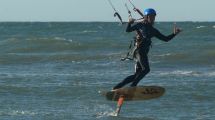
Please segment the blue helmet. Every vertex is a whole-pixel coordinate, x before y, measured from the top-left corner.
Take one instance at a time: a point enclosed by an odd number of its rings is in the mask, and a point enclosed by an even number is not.
[[[144,15],[152,15],[150,14],[156,15],[156,11],[154,9],[150,8],[144,10]]]

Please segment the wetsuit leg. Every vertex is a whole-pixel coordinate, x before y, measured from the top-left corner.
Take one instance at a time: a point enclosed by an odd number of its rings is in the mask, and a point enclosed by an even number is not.
[[[125,78],[122,82],[118,83],[113,89],[118,89],[133,81],[136,75],[135,74],[130,76],[129,76]]]
[[[148,56],[147,56],[149,49],[144,49],[142,50],[140,49],[136,51],[135,54],[137,61],[135,74],[127,77],[121,82],[114,87],[112,88],[114,89],[118,89],[126,85],[127,84],[132,82],[131,86],[136,86],[143,77],[148,73],[149,73],[150,69],[149,67]]]
[[[133,82],[134,79],[139,75],[142,70],[139,62],[137,62],[135,66],[135,73],[134,74],[127,77],[121,82],[116,85],[113,89],[118,89],[124,86],[129,83]]]
[[[137,85],[142,78],[147,74],[151,71],[150,70],[148,58],[147,53],[149,52],[144,52],[146,53],[139,51],[137,55],[136,56],[137,59],[140,64],[141,68],[141,71],[137,73],[137,74],[134,79],[131,85],[132,86],[137,86]]]

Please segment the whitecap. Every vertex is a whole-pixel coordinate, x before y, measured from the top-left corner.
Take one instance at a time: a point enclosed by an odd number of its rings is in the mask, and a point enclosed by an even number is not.
[[[191,76],[198,76],[201,74],[199,72],[191,71],[187,71],[175,70],[177,71],[167,72],[162,72],[159,74],[163,76],[164,74],[164,76],[167,75],[178,75]]]
[[[102,118],[110,116],[116,116],[115,110],[109,106],[105,104],[99,104],[101,105],[96,105],[94,109],[94,110],[96,114],[95,113],[96,118]]]
[[[215,72],[210,72],[210,74],[209,72],[207,76],[211,77],[215,76]]]
[[[199,26],[195,28],[198,28],[196,29],[207,27],[205,26]]]
[[[61,40],[65,41],[66,39],[62,37],[54,37],[55,40]]]
[[[155,61],[151,60],[150,63],[154,64],[162,62],[160,61]]]
[[[17,110],[13,110],[11,111],[7,112],[9,111],[5,111],[5,113],[2,112],[1,114],[10,115],[11,116],[24,115],[28,115],[32,116],[36,114],[37,113],[29,111]]]
[[[72,39],[68,39],[69,42],[73,42],[73,40]]]
[[[110,112],[106,112],[108,111],[104,112],[100,112],[96,113],[96,118],[100,118],[110,116],[117,116],[117,115],[114,111]]]
[[[81,33],[97,33],[98,31],[89,30],[85,30]]]
[[[173,55],[170,53],[165,53],[167,54],[156,55],[154,56],[163,57]]]

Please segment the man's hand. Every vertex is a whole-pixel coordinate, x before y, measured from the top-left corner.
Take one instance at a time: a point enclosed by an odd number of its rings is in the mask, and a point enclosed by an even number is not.
[[[133,24],[135,20],[136,19],[130,18],[129,19],[128,23],[131,24]]]
[[[182,31],[179,27],[178,29],[175,23],[174,25],[174,28],[173,33],[176,35]]]

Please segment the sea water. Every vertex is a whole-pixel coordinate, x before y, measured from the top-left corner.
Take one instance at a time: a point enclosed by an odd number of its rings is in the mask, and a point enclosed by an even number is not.
[[[125,102],[122,107],[121,114],[117,117],[113,116],[116,108],[116,102],[108,101],[97,91],[107,91],[127,76],[134,73],[134,61],[121,61],[119,60],[127,54],[129,45],[136,33],[125,33],[126,25],[121,26],[117,23],[89,22],[2,22],[0,25],[0,120],[94,120],[98,119],[105,120],[213,120],[215,117],[215,28],[215,22],[178,22],[177,26],[184,30],[170,42],[164,42],[155,38],[152,39],[152,48],[150,49],[149,56],[151,71],[138,85],[152,85],[161,86],[166,89],[166,92],[161,98],[144,101],[137,101]],[[174,22],[157,22],[155,25],[163,34],[168,35],[172,33]]]

